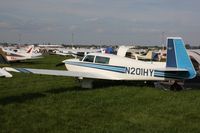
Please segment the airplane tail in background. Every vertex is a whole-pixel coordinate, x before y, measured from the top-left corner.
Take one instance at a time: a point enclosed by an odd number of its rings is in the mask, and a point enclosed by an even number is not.
[[[31,45],[26,52],[28,54],[32,54],[32,53],[34,49],[34,45]]]
[[[178,37],[168,37],[167,40],[167,56],[166,67],[169,68],[186,69],[188,72],[188,79],[194,78],[196,76],[196,72],[190,59],[190,58],[187,53],[184,42],[183,42],[182,38]]]

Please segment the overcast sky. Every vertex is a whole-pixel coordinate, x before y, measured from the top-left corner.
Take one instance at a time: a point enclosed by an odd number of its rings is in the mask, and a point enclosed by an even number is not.
[[[70,43],[72,40],[72,33],[74,33],[74,39],[75,43],[128,43],[133,42],[137,44],[154,45],[160,44],[162,41],[162,32],[165,32],[165,36],[180,36],[184,38],[185,42],[194,45],[200,44],[200,0],[1,0],[0,7],[0,41],[13,42],[19,42],[20,38],[22,43],[49,43],[47,42],[56,43]]]

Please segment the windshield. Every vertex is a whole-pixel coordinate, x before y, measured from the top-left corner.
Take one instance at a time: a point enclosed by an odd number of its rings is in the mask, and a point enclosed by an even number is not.
[[[94,60],[94,56],[92,55],[87,55],[84,59],[83,61],[86,62],[93,62]]]

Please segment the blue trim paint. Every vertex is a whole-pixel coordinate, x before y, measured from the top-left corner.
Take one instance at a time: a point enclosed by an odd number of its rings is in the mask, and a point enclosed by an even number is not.
[[[178,68],[183,68],[188,70],[189,71],[189,75],[188,78],[194,78],[196,76],[196,72],[190,59],[187,53],[184,43],[182,39],[175,39],[174,41],[176,49],[176,54],[177,58]]]
[[[24,68],[16,68],[16,70],[17,70],[24,73],[33,73],[29,71]]]
[[[156,77],[166,78],[177,79],[185,79],[185,77],[170,76],[164,75],[165,76],[161,75],[153,75]]]
[[[188,70],[190,75],[189,74],[189,78],[192,78],[196,76],[196,72],[190,59],[185,48],[184,49],[184,44],[182,40],[181,39],[177,39],[174,41],[175,43],[177,54],[178,69],[179,68],[184,68]]]
[[[68,62],[70,61],[64,63],[68,64],[73,65],[86,67],[99,69],[103,70],[114,71],[112,72],[126,73],[126,67],[118,66],[103,65],[101,64],[88,63],[80,62]]]
[[[154,75],[156,77],[172,78],[181,79],[187,79],[189,75],[189,72],[187,71],[165,71],[155,70]]]
[[[190,59],[187,53],[184,42],[183,41],[181,38],[169,38],[167,42],[168,47],[167,52],[167,56],[166,67],[171,67],[185,69],[189,71],[184,73],[185,78],[190,79],[194,78],[196,76],[196,72]],[[180,78],[182,75],[184,74],[180,75]],[[179,76],[178,73],[177,76]]]
[[[175,50],[174,43],[173,39],[168,39],[167,46],[167,56],[166,67],[177,67],[176,56]]]

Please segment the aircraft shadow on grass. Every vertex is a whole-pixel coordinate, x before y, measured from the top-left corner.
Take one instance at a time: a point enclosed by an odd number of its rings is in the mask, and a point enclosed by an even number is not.
[[[17,103],[22,104],[20,103],[25,103],[25,102],[41,98],[48,96],[48,94],[58,94],[68,92],[72,92],[86,91],[91,90],[102,89],[106,87],[110,87],[122,85],[129,86],[133,86],[140,87],[145,86],[144,83],[137,83],[136,85],[136,82],[116,82],[112,81],[108,82],[109,81],[104,82],[100,82],[102,81],[94,83],[95,85],[93,89],[88,89],[82,88],[78,86],[66,87],[56,88],[52,88],[48,90],[40,92],[30,93],[24,93],[20,95],[10,96],[2,98],[0,98],[0,105],[7,105]]]
[[[46,95],[41,93],[36,92],[38,93],[27,93],[16,96],[11,96],[5,97],[0,99],[0,105],[6,105],[16,103],[24,103],[24,102],[36,99],[43,97],[47,96]]]
[[[62,93],[70,91],[73,91],[77,89],[74,87],[70,87],[72,88],[64,88],[52,89],[45,91],[41,92],[29,93],[24,93],[20,95],[13,96],[3,97],[5,98],[0,98],[0,105],[5,105],[17,103],[25,103],[25,102],[37,99],[42,98],[47,96],[47,93],[56,94]]]

